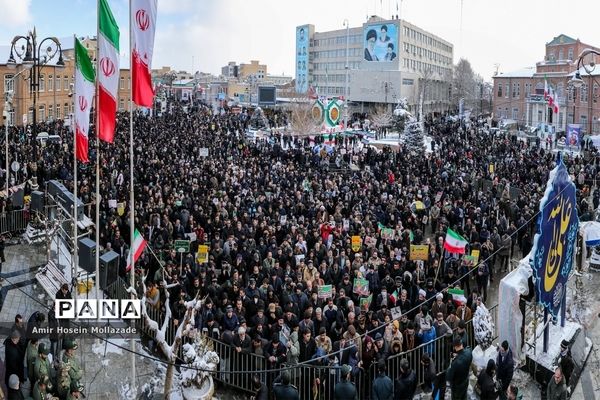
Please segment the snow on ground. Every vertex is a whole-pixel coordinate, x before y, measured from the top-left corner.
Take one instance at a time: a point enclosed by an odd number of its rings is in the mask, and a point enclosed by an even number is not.
[[[542,324],[538,325],[535,337],[532,337],[527,340],[528,345],[526,353],[530,358],[546,368],[552,371],[554,363],[560,352],[560,345],[563,340],[571,341],[578,329],[581,329],[581,325],[577,323],[566,320],[564,329],[561,327],[560,322],[555,325],[553,323],[549,323],[549,336],[548,351],[543,353],[543,335],[544,327]],[[535,349],[532,347],[535,342]]]
[[[123,350],[116,346],[123,346],[121,347],[129,346],[129,340],[123,339],[109,338],[108,342],[97,340],[92,346],[92,352],[97,355],[102,356],[109,353],[119,354],[119,355],[123,354]]]

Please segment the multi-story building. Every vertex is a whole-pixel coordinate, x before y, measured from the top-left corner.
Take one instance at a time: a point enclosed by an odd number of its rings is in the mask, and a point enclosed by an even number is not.
[[[450,105],[450,93],[453,65],[453,47],[451,43],[408,22],[400,19],[387,20],[377,16],[371,16],[362,26],[325,32],[316,32],[314,25],[304,25],[296,27],[296,92],[307,93],[310,86],[321,96],[347,97],[348,101],[364,109],[377,104],[385,104],[391,106],[401,98],[407,98],[411,112],[417,111],[421,96],[423,96],[423,113],[446,111]]]
[[[40,75],[40,84],[36,101],[36,120],[40,122],[51,121],[55,119],[67,119],[73,112],[73,100],[72,95],[74,80],[74,47],[73,38],[64,38],[59,40],[63,51],[64,67],[56,66],[57,57],[41,68]],[[29,71],[21,72],[26,66],[19,64],[11,67],[7,65],[10,50],[10,46],[0,46],[0,89],[2,93],[12,90],[13,94],[12,110],[10,114],[8,123],[19,126],[33,122],[33,96],[30,90]],[[130,94],[130,76],[128,66],[121,65],[118,95],[118,110],[127,110]],[[86,47],[92,60],[95,60],[96,44],[96,38],[81,38],[82,42]],[[5,102],[0,101],[0,113],[4,112]]]
[[[245,80],[251,77],[260,80],[264,79],[267,75],[267,66],[263,64],[259,64],[259,61],[255,60],[251,60],[249,64],[241,63],[238,68],[238,79]]]
[[[493,109],[495,120],[512,120],[519,124],[534,127],[550,126],[556,132],[565,132],[567,124],[573,123],[581,125],[582,132],[598,134],[600,130],[600,105],[598,101],[600,86],[600,71],[593,70],[591,75],[582,68],[580,72],[585,85],[577,89],[568,83],[575,73],[578,56],[586,48],[599,49],[565,35],[561,34],[546,44],[544,61],[536,62],[536,66],[506,73],[499,73],[494,76]],[[553,113],[544,97],[545,81],[556,94],[559,107],[558,114]],[[590,54],[585,59],[586,64],[598,62],[600,58]]]

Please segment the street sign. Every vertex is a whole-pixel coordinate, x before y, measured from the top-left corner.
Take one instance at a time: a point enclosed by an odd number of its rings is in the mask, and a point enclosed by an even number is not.
[[[190,250],[190,241],[188,240],[175,240],[174,247],[177,252],[182,253],[189,252]]]

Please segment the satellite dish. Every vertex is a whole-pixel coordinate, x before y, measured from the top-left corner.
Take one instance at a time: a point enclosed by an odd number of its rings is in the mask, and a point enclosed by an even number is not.
[[[16,161],[13,161],[11,165],[11,168],[13,172],[18,172],[20,169],[20,163]]]

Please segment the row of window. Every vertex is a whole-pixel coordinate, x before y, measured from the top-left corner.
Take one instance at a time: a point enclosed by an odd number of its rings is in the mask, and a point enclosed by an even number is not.
[[[521,87],[520,83],[512,83],[512,92],[509,84],[499,84],[497,90],[497,97],[502,97],[509,98],[509,94],[513,98],[520,98],[521,94]],[[587,83],[583,85],[579,90],[579,100],[584,103],[588,102],[589,96]],[[558,83],[555,88],[558,98],[564,98],[565,90],[563,83]],[[538,82],[535,87],[535,95],[543,95],[545,86],[543,82]],[[532,83],[524,83],[524,96],[528,97],[532,94],[533,85]],[[592,96],[597,100],[600,89],[597,83],[594,83]],[[572,87],[567,86],[568,101],[573,101],[574,97],[574,91]],[[503,90],[503,85],[504,87],[504,93]]]
[[[62,80],[60,75],[53,76],[52,74],[48,75],[47,88],[46,85],[46,74],[41,74],[40,76],[38,92],[51,91],[60,91],[62,90],[66,91],[70,90],[70,84],[74,84],[74,77],[62,76]],[[7,91],[15,90],[14,74],[4,74],[4,90]],[[125,89],[125,78],[121,76],[119,88],[121,89]],[[127,88],[129,88],[130,82],[130,78],[128,78],[128,84]]]
[[[435,62],[440,63],[446,65],[450,65],[452,62],[452,58],[444,56],[434,51],[405,42],[404,43],[404,51],[407,53],[412,54],[421,58],[425,57],[426,58]]]
[[[322,86],[317,86],[317,92],[321,95],[335,95],[344,96],[345,94],[345,89],[344,87]],[[350,94],[350,90],[348,87],[348,91],[347,95],[349,96]]]
[[[564,51],[561,47],[558,52],[558,59],[556,59],[555,52],[550,52],[547,57],[547,61],[549,61],[553,62],[559,60],[565,60],[564,55]],[[573,60],[574,54],[574,49],[569,47],[568,52],[567,60]]]
[[[435,47],[449,53],[452,51],[452,47],[424,33],[417,31],[406,26],[404,26],[404,36],[423,43],[429,46]]]
[[[346,49],[338,49],[334,50],[316,51],[310,53],[314,59],[327,58],[342,58],[346,56]],[[348,53],[349,57],[358,57],[362,55],[364,50],[360,48],[349,48]]]
[[[544,122],[544,115],[543,110],[538,110],[535,119],[532,111],[526,120],[526,115],[523,115],[523,118],[519,118],[519,108],[515,107],[509,112],[509,107],[497,107],[497,117],[501,119],[511,119],[522,122],[525,122],[530,125],[538,124]],[[582,132],[586,133],[588,130],[588,118],[585,114],[579,116],[579,121],[575,121],[573,112],[569,112],[567,115],[567,123],[576,123],[580,124]],[[600,117],[594,115],[592,122],[592,133],[600,133]],[[559,113],[558,118],[558,126],[563,126],[563,117],[564,113]]]
[[[327,38],[311,40],[310,45],[311,47],[324,46],[345,45],[348,40],[348,44],[353,44],[362,43],[362,35],[348,35],[348,37],[345,35],[341,36]]]
[[[341,70],[345,69],[345,62],[331,62],[327,63],[314,63],[313,65],[313,69],[316,70],[324,71],[335,70]],[[356,62],[349,61],[351,62],[348,63],[349,69],[358,69],[360,65],[360,62],[356,61]]]
[[[437,65],[427,63],[411,59],[403,58],[403,65],[405,69],[412,69],[413,71],[417,71],[424,72],[429,70],[443,76],[451,73],[451,69],[447,68]]]
[[[328,75],[320,74],[316,74],[312,76],[312,81],[318,83],[325,83],[325,84],[329,83],[337,82],[344,83],[346,78],[345,74],[326,74]],[[348,76],[349,81],[350,80],[350,76]]]

